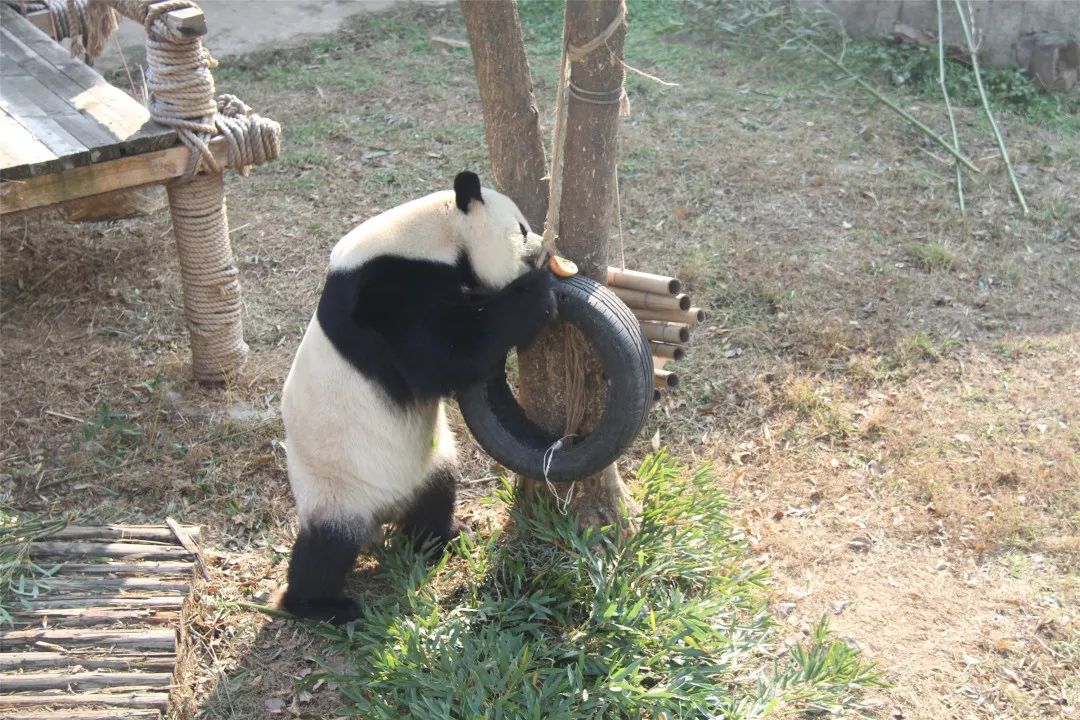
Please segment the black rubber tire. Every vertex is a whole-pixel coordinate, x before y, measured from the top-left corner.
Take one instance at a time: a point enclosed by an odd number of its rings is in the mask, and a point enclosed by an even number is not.
[[[646,421],[654,398],[653,362],[648,343],[637,319],[626,305],[605,286],[587,277],[559,278],[556,288],[558,320],[576,326],[588,341],[601,362],[607,386],[606,404],[600,422],[594,430],[583,437],[564,440],[561,448],[553,452],[546,477],[549,481],[559,483],[573,482],[597,473],[616,460],[640,432]],[[514,396],[504,372],[457,394],[457,400],[465,422],[481,447],[495,460],[513,472],[535,479],[544,478],[544,454],[560,437],[546,432],[528,418]]]

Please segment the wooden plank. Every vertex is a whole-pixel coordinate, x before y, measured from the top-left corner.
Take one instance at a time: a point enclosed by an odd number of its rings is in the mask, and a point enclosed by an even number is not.
[[[6,26],[0,29],[4,45],[4,53],[12,57],[31,74],[61,97],[75,110],[83,114],[87,120],[108,130],[113,139],[112,144],[117,144],[125,155],[161,149],[174,145],[178,140],[175,131],[152,121],[146,108],[121,90],[111,85],[85,64],[71,58],[54,42],[44,37],[28,43],[13,34],[12,27]]]
[[[83,646],[91,645],[108,647],[112,646],[153,650],[166,650],[175,651],[175,631],[170,629],[141,629],[129,630],[33,629],[0,632],[0,646],[6,649],[30,645],[42,641],[60,645]]]
[[[0,76],[5,82],[7,78],[29,74],[27,70],[13,58],[6,54],[0,54]]]
[[[66,541],[37,541],[30,545],[30,558],[47,558],[74,559],[82,556],[133,559],[162,560],[173,560],[184,557],[190,557],[190,553],[184,548],[178,545],[118,542]]]
[[[43,164],[59,161],[55,154],[39,141],[5,110],[0,107],[0,157],[3,161],[22,165]],[[0,185],[0,201],[3,197],[4,185]]]
[[[72,709],[70,710],[54,710],[42,712],[34,711],[13,711],[5,715],[5,720],[116,720],[117,715],[115,710],[98,710]],[[123,715],[124,720],[161,720],[161,712],[156,709],[144,709],[126,708]]]
[[[171,673],[132,672],[49,672],[35,673],[31,672],[8,675],[3,679],[4,692],[32,692],[44,690],[78,690],[125,687],[144,687],[149,688],[168,687],[171,682]]]
[[[65,707],[84,705],[97,705],[128,708],[157,708],[163,711],[167,708],[168,693],[158,692],[128,692],[124,693],[92,693],[62,694],[42,693],[34,694],[0,695],[0,707],[30,707],[34,706]]]
[[[127,670],[142,669],[150,671],[171,671],[176,663],[176,655],[172,653],[145,653],[127,654],[110,651],[106,657],[93,656],[71,652],[33,652],[9,652],[0,653],[0,672],[8,672],[18,670],[37,670],[81,667],[88,670]]]
[[[133,157],[126,157],[40,176],[0,183],[0,214],[22,211],[122,189],[163,182],[181,176],[186,168],[189,151],[184,145]],[[226,140],[216,137],[210,147],[220,165],[227,162]]]
[[[172,528],[153,525],[107,525],[98,527],[86,526],[68,526],[50,536],[50,538],[72,540],[104,540],[108,539],[123,540],[152,540],[174,544],[178,542]],[[179,526],[193,537],[198,538],[201,532],[201,526]]]
[[[62,599],[44,599],[25,601],[23,607],[30,609],[68,608],[115,607],[136,608],[148,607],[167,608],[182,608],[184,597],[176,595],[146,597],[144,596],[88,597],[67,596]]]
[[[51,592],[78,591],[83,595],[100,594],[116,595],[125,592],[137,591],[141,594],[151,594],[174,593],[186,595],[190,589],[190,584],[182,580],[172,580],[156,578],[133,577],[65,576],[51,578],[45,583]]]
[[[41,608],[11,611],[12,618],[17,623],[40,624],[45,621],[49,627],[59,627],[86,626],[115,623],[119,621],[127,621],[133,623],[163,624],[179,618],[179,614],[176,610],[147,608],[128,608],[95,607],[91,608]]]
[[[184,37],[190,38],[204,36],[208,31],[203,10],[196,8],[183,8],[166,13],[165,20],[167,27]]]
[[[151,561],[147,562],[123,563],[108,562],[96,563],[64,563],[58,570],[58,575],[79,574],[97,575],[112,574],[129,574],[189,577],[194,570],[194,566],[191,562],[177,561]]]

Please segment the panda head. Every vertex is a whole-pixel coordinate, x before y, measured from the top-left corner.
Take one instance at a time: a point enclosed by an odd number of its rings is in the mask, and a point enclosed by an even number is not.
[[[454,193],[459,240],[476,276],[484,286],[500,288],[528,270],[541,250],[541,237],[532,232],[527,220],[511,199],[493,189],[481,187],[479,177],[471,171],[463,171],[454,178]]]

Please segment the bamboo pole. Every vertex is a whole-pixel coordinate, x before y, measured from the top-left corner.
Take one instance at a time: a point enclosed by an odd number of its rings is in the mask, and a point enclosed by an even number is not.
[[[677,345],[670,344],[653,341],[649,341],[650,349],[653,356],[664,360],[677,361],[681,360],[684,356],[685,352],[683,348]]]
[[[823,57],[830,63],[849,76],[863,89],[872,95],[879,101],[902,117],[907,122],[919,130],[927,137],[947,151],[960,163],[971,172],[976,173],[980,172],[973,162],[961,153],[934,131],[880,92],[849,69],[841,62],[809,40],[803,40],[809,48]]]
[[[988,99],[983,84],[978,62],[978,54],[971,30],[974,21],[973,17],[970,25],[964,13],[959,0],[954,0],[964,34],[972,65],[972,71],[975,78],[984,112],[991,126],[999,151],[1002,160],[1006,168],[1008,177],[1016,198],[1021,207],[1023,216],[1029,215],[1029,209],[1016,177],[1002,136],[989,105]],[[970,12],[970,0],[968,6]]]
[[[655,310],[636,308],[631,308],[632,312],[639,320],[654,321],[662,321],[680,323],[686,324],[692,326],[699,324],[705,320],[705,312],[699,307],[692,307],[687,310]]]
[[[938,49],[939,81],[947,113],[950,123],[953,144],[958,152],[960,148],[959,138],[954,114],[946,82],[942,0],[936,0],[938,35]],[[963,175],[959,165],[954,161],[955,178],[959,209],[965,215],[965,200],[963,186]]]
[[[688,325],[677,323],[658,321],[641,321],[640,324],[644,333],[648,339],[668,343],[685,344],[689,339],[689,330]]]
[[[638,271],[621,269],[609,266],[607,272],[607,285],[663,295],[678,295],[681,291],[681,283],[678,279]]]
[[[690,310],[691,302],[689,295],[682,293],[676,295],[660,294],[631,289],[617,286],[611,286],[611,290],[628,306],[632,308],[640,308],[660,310]]]
[[[673,388],[677,386],[679,382],[678,375],[670,371],[660,369],[656,369],[654,372],[654,383],[657,388]]]

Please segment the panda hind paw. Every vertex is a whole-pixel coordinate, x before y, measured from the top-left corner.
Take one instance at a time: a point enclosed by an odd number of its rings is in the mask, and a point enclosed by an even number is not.
[[[341,625],[357,619],[361,616],[362,611],[358,602],[345,596],[337,597],[313,598],[290,598],[287,593],[281,603],[282,607],[296,618],[309,619],[337,625]]]

